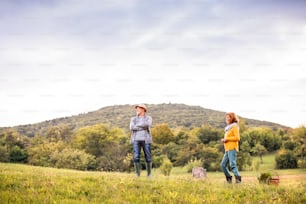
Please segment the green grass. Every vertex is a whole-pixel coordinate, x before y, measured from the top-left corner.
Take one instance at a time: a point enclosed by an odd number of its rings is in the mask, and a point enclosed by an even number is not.
[[[259,170],[262,171],[270,171],[274,169],[275,169],[275,153],[271,154],[268,154],[263,156],[263,164],[261,164]],[[254,157],[253,160],[253,162],[258,161],[260,161],[259,157]]]
[[[168,177],[162,176],[156,168],[151,179],[146,178],[143,171],[140,178],[135,178],[134,174],[122,173],[88,172],[60,169],[37,167],[25,165],[0,163],[0,203],[117,203],[192,203],[242,203],[246,204],[251,203],[306,203],[306,172],[301,170],[290,171],[292,176],[290,182],[282,181],[279,186],[272,186],[259,184],[256,178],[256,173],[252,172],[241,172],[243,179],[243,183],[238,185],[234,184],[230,185],[225,183],[222,173],[218,172],[207,172],[208,179],[194,179],[180,168],[173,169],[173,173]],[[279,171],[283,176],[287,170]]]

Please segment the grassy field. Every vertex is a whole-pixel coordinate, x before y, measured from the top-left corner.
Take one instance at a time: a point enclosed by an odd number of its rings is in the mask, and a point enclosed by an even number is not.
[[[259,184],[256,178],[257,172],[241,172],[243,179],[243,183],[239,184],[225,184],[223,176],[220,172],[208,172],[208,178],[204,179],[194,179],[191,175],[186,173],[180,168],[173,169],[173,173],[168,177],[161,175],[157,169],[153,171],[154,174],[152,178],[146,178],[144,171],[140,178],[135,178],[134,174],[123,173],[89,172],[39,167],[25,165],[0,163],[0,203],[110,203],[198,203],[242,203],[246,204],[251,203],[286,203],[295,204],[306,203],[306,172],[302,170],[287,170],[277,171],[281,179],[281,183],[277,186],[272,186],[264,184]]]
[[[263,157],[263,164],[261,164],[259,170],[264,171],[268,170],[269,171],[274,169],[275,167],[275,154],[268,154],[264,156]],[[253,157],[253,162],[260,161],[259,157],[255,157],[254,159]]]

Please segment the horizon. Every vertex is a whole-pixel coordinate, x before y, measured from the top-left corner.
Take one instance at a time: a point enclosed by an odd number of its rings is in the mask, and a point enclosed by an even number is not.
[[[133,104],[139,102],[145,102],[158,104],[166,102],[195,105],[225,112],[232,111],[245,117],[269,121],[291,127],[306,126],[306,68],[306,1],[260,0],[255,2],[247,0],[212,1],[206,0],[152,1],[127,0],[123,2],[118,0],[108,1],[93,0],[87,1],[76,0],[28,1],[16,1],[2,0],[0,4],[0,102],[0,127],[34,123],[64,116],[74,115],[114,104]]]
[[[133,110],[133,106],[136,104],[117,104],[113,105],[110,105],[99,108],[95,110],[91,110],[89,111],[76,114],[67,116],[62,116],[55,118],[45,120],[32,123],[24,124],[20,124],[12,126],[0,126],[0,128],[13,128],[19,126],[23,126],[36,124],[45,122],[59,119],[64,118],[77,116],[81,114],[87,114],[91,112],[97,111],[104,108],[116,106],[131,106],[131,110]],[[143,103],[147,105],[148,109],[148,113],[150,114],[150,105],[165,105],[163,104],[170,105],[180,105],[193,106],[197,107],[198,106],[202,108],[212,110],[212,111],[225,112],[226,114],[226,111],[222,111],[209,108],[200,106],[201,105],[190,105],[183,103],[173,103],[170,102],[166,103],[160,103],[156,104],[148,103]],[[265,122],[273,123],[278,125],[285,126],[291,128],[298,128],[296,127],[291,127],[287,125],[278,123],[272,121],[268,121],[259,119],[246,117],[242,115],[237,114],[238,117],[242,117],[242,118],[260,121]]]

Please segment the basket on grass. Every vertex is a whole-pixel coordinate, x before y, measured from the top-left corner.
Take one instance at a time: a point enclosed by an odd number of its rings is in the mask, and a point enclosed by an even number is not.
[[[279,175],[276,172],[273,176],[270,172],[264,172],[263,174],[262,172],[258,178],[259,182],[262,183],[268,184],[271,185],[278,185],[280,181]]]

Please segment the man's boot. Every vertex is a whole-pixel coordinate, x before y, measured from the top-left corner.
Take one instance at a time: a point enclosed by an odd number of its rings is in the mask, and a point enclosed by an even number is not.
[[[151,175],[152,163],[150,162],[148,163],[146,163],[147,177],[151,177]]]
[[[226,177],[227,184],[228,183],[232,183],[232,176],[228,176],[230,177]]]
[[[135,168],[136,176],[139,177],[140,175],[140,163],[139,162],[135,162],[134,164]]]
[[[236,182],[237,183],[241,183],[241,176],[235,176]]]

